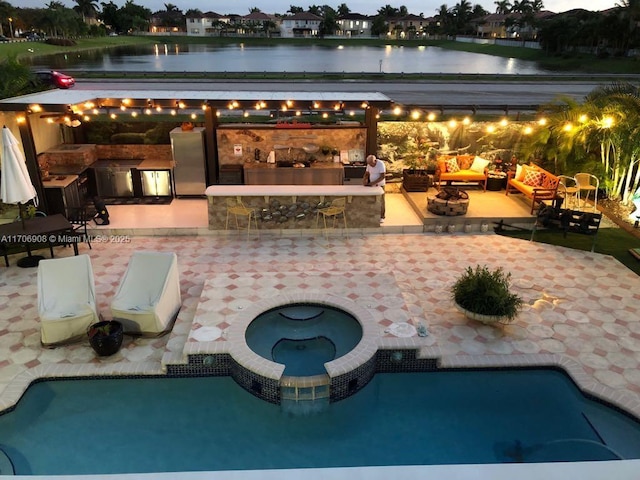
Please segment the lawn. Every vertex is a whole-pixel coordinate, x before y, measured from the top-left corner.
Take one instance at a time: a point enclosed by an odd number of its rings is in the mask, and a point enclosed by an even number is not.
[[[621,228],[603,228],[599,229],[596,239],[595,252],[610,255],[615,258],[638,275],[640,275],[640,261],[636,260],[628,251],[632,248],[640,248],[640,239],[625,230]],[[534,241],[552,245],[567,247],[581,250],[590,251],[593,243],[593,237],[569,232],[565,238],[562,232],[541,229],[535,231]],[[531,237],[531,231],[505,231],[499,234],[515,238],[519,238],[529,240]]]

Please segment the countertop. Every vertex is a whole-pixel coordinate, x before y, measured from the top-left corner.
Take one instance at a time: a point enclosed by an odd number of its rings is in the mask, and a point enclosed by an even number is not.
[[[319,169],[342,169],[343,167],[342,163],[330,162],[317,162],[311,163],[310,167],[299,168],[301,167],[278,167],[275,163],[255,162],[246,162],[244,165],[244,169],[292,169],[296,170]]]
[[[384,191],[381,187],[369,187],[361,185],[348,186],[344,185],[212,185],[207,188],[205,192],[206,196],[258,196],[311,195],[342,196],[346,195],[353,196],[371,196],[382,195]]]
[[[78,179],[78,175],[51,175],[48,180],[43,179],[43,188],[65,188],[69,185],[74,181]]]
[[[138,170],[168,170],[173,168],[174,164],[173,160],[165,160],[149,159],[145,159],[135,168]]]

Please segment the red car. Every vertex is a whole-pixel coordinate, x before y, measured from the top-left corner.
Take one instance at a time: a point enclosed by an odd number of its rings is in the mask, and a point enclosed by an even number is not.
[[[51,85],[58,88],[65,89],[75,86],[75,79],[72,77],[56,71],[50,70],[43,70],[41,71],[36,71],[35,74],[36,78],[42,83]]]

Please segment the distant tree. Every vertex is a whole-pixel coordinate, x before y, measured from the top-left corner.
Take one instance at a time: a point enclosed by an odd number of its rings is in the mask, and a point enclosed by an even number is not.
[[[251,7],[249,10],[250,13],[261,13],[261,9],[257,7]]]
[[[386,18],[393,18],[399,16],[399,10],[396,8],[388,4],[378,9],[377,13],[382,16]]]
[[[125,4],[118,12],[118,20],[123,31],[129,32],[130,31],[148,31],[150,20],[152,13],[149,9],[136,4],[131,0],[127,0]]]
[[[617,5],[619,8],[619,16],[623,23],[626,23],[624,30],[624,37],[625,35],[624,46],[625,50],[632,47],[640,45],[640,36],[638,32],[638,24],[640,21],[640,0],[622,0]]]
[[[327,10],[324,14],[323,20],[320,23],[319,30],[319,34],[321,38],[327,35],[334,35],[339,28],[336,18],[336,14],[331,10]]]
[[[343,3],[339,5],[337,9],[337,12],[339,16],[343,16],[348,14],[352,12],[351,11],[347,5],[348,4]]]
[[[99,15],[100,20],[107,26],[111,29],[119,32],[123,31],[119,25],[118,15],[119,7],[112,1],[107,2],[109,3],[103,2],[101,3],[102,9],[101,13]]]
[[[7,18],[13,17],[15,9],[12,5],[4,1],[0,1],[0,35],[4,35],[4,25],[6,25],[9,30],[10,26]]]
[[[506,14],[510,13],[511,9],[512,6],[510,1],[508,0],[497,0],[493,2],[496,6],[496,10],[495,13],[500,14]]]
[[[530,0],[514,0],[512,7],[511,12],[516,13],[525,14],[533,12],[533,5]]]
[[[387,23],[385,18],[381,15],[376,15],[372,21],[371,26],[371,32],[372,36],[377,36],[386,35],[388,31]]]
[[[53,8],[46,9],[43,18],[43,25],[46,31],[52,36],[72,36],[84,34],[89,30],[80,15],[73,10],[65,7],[58,2],[51,2],[51,4],[55,4]]]
[[[262,29],[265,36],[270,37],[272,32],[277,28],[276,23],[271,20],[267,20],[262,22]]]
[[[202,17],[203,14],[201,10],[197,9],[189,9],[185,12],[185,16],[190,17]]]
[[[290,5],[289,11],[288,9],[287,12],[292,14],[303,13],[305,10],[301,7]]]
[[[544,9],[544,5],[543,0],[532,0],[531,3],[533,12],[539,12],[543,10]]]
[[[438,9],[435,17],[437,20],[439,25],[438,29],[438,33],[443,34],[451,34],[455,33],[454,18],[451,10],[446,4],[442,4]]]
[[[469,21],[472,17],[472,8],[471,3],[467,0],[460,0],[459,3],[454,6],[451,11],[453,15],[456,29],[456,33],[463,32],[467,29]]]
[[[312,5],[308,7],[308,12],[318,16],[322,16],[322,7],[317,5]]]
[[[99,9],[98,3],[93,0],[73,0],[77,5],[72,9],[81,15],[83,22],[86,22],[86,18],[95,18]]]
[[[474,4],[471,16],[473,19],[485,16],[489,14],[489,12],[484,9],[480,4]]]
[[[155,17],[159,19],[159,24],[164,27],[171,28],[181,28],[184,24],[184,16],[182,12],[176,5],[170,3],[168,4],[164,4],[165,10],[161,10],[155,13]]]
[[[408,10],[406,6],[403,5],[399,7],[398,11],[398,15],[401,17],[406,16],[409,14]]]

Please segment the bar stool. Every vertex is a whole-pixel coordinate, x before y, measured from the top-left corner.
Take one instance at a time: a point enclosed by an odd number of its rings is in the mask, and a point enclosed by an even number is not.
[[[227,209],[226,213],[225,230],[228,230],[229,216],[233,215],[235,220],[236,230],[241,230],[240,225],[238,221],[238,217],[245,217],[247,222],[247,238],[249,238],[251,227],[251,222],[253,218],[255,229],[259,237],[259,232],[257,222],[257,220],[254,209],[246,207],[240,199],[227,198],[226,203]]]
[[[338,217],[342,216],[345,233],[348,239],[347,222],[345,208],[346,210],[346,198],[343,197],[334,199],[329,207],[321,209],[318,209],[316,219],[316,227],[317,229],[320,216],[322,216],[324,225],[323,232],[326,239],[328,236],[327,218],[329,218],[333,221],[332,228],[335,228]]]
[[[560,179],[559,183],[558,194],[563,196],[564,202],[564,208],[572,209],[579,207],[579,192],[578,183],[575,177],[568,176],[564,175],[558,175],[559,180]]]
[[[581,201],[583,206],[588,199],[589,193],[593,191],[594,193],[593,211],[596,211],[599,185],[599,180],[596,176],[589,173],[576,173],[575,177],[579,191],[579,202]],[[586,191],[584,199],[582,197],[582,190]]]

